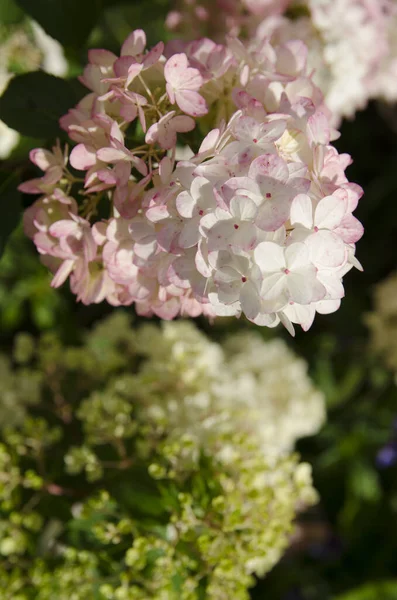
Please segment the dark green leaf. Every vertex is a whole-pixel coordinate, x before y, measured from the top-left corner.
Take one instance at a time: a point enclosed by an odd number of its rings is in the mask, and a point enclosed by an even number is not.
[[[18,224],[21,213],[21,196],[17,189],[19,181],[19,174],[13,173],[1,181],[0,182],[0,205],[2,217],[0,220],[0,256],[2,255],[8,238],[9,236]]]
[[[52,138],[60,134],[59,118],[77,103],[81,96],[74,80],[65,80],[39,71],[21,75],[13,78],[0,100],[0,118],[10,127],[27,136],[39,138]]]
[[[16,0],[20,7],[41,25],[46,32],[65,46],[81,47],[87,39],[92,29],[96,23],[102,7],[102,0]]]
[[[397,600],[397,581],[385,581],[372,584],[368,584],[337,597],[335,600]]]
[[[8,25],[12,24],[17,23],[23,19],[24,15],[23,11],[17,5],[14,0],[0,0],[0,25]]]

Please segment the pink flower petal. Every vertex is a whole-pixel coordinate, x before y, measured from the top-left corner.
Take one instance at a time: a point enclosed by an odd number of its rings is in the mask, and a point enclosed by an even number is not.
[[[136,56],[143,53],[145,49],[146,45],[146,36],[144,30],[138,29],[132,32],[127,38],[124,42],[121,48],[121,57],[126,55],[131,56]]]

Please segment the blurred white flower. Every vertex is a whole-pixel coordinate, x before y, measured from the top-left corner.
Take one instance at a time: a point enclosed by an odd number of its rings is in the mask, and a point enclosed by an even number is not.
[[[23,61],[22,68],[28,70],[34,70],[40,67],[46,72],[58,76],[65,76],[68,69],[68,64],[61,45],[47,34],[36,22],[32,21],[28,24],[31,28],[33,41],[23,28],[14,32],[0,44],[0,97],[3,93],[14,74],[9,69],[9,61],[17,59]],[[13,150],[17,146],[19,139],[19,133],[7,126],[4,122],[0,121],[0,161],[8,158]]]
[[[34,21],[31,24],[35,41],[42,54],[42,69],[47,73],[62,77],[66,75],[68,68],[68,64],[62,47],[60,43],[51,37],[43,30],[39,24]]]
[[[218,447],[219,459],[225,462],[234,461],[231,449],[222,442],[222,434],[239,433],[248,434],[262,449],[266,457],[277,457],[291,451],[299,438],[315,434],[325,421],[325,397],[315,386],[308,375],[308,366],[305,360],[296,356],[282,340],[264,341],[258,333],[244,333],[231,335],[223,346],[209,340],[188,321],[164,322],[161,330],[149,325],[142,328],[138,334],[138,348],[149,356],[142,371],[142,390],[149,379],[155,383],[155,387],[161,389],[163,398],[159,403],[151,396],[149,407],[151,417],[160,422],[166,420],[177,436],[187,434]]]

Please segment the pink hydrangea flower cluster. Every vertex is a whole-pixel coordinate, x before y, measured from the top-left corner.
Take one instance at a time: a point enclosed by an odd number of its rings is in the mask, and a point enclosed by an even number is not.
[[[281,321],[293,334],[293,322],[308,330],[316,314],[336,311],[344,294],[342,278],[352,266],[361,268],[355,256],[355,244],[362,234],[362,226],[352,214],[363,192],[359,186],[348,182],[344,169],[351,163],[349,155],[339,155],[330,142],[339,135],[330,125],[331,115],[324,105],[323,97],[307,70],[307,49],[301,41],[290,41],[275,47],[266,40],[245,45],[236,38],[229,39],[226,46],[204,39],[187,44],[179,42],[164,50],[162,42],[147,52],[144,32],[137,30],[123,44],[120,58],[105,50],[92,50],[82,80],[91,92],[60,121],[75,145],[68,158],[57,146],[52,153],[38,148],[31,153],[31,159],[45,174],[20,186],[23,191],[42,195],[25,213],[25,229],[54,273],[53,286],[60,286],[69,276],[71,289],[84,304],[105,300],[114,305],[135,303],[138,314],[171,319],[179,315],[244,316],[256,324],[273,327]],[[182,136],[198,151],[184,151],[184,160],[177,160]],[[99,215],[104,202],[107,214]]]

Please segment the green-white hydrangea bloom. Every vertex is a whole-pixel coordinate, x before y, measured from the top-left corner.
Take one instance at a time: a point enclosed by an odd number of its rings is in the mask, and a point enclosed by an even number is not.
[[[13,391],[22,409],[11,424],[0,423],[0,579],[15,600],[85,600],[94,596],[101,600],[247,600],[256,575],[263,576],[280,559],[289,542],[296,513],[317,501],[309,467],[290,451],[295,438],[318,428],[323,414],[319,408],[310,429],[298,426],[293,433],[287,414],[306,389],[308,415],[322,399],[312,387],[304,365],[284,345],[249,336],[235,336],[222,345],[211,341],[191,324],[183,322],[132,329],[125,314],[117,312],[87,335],[83,345],[65,348],[54,335],[47,334],[33,346],[25,336],[17,341],[14,359],[24,366],[14,368],[4,360],[5,381],[18,383]],[[273,415],[282,443],[275,445],[275,433],[261,429]],[[25,391],[34,380],[40,402],[28,403]],[[277,367],[285,386],[273,386],[270,375]],[[287,376],[289,361],[292,366],[290,383]]]

